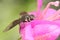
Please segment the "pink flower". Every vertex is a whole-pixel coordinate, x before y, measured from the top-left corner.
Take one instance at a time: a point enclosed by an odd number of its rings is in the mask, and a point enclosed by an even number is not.
[[[42,6],[42,0],[37,0],[37,10],[34,12],[29,12],[27,13],[32,14],[36,17],[35,18],[33,21],[29,22],[22,23],[24,22],[20,23],[21,28],[20,26],[20,31],[22,39],[23,40],[56,40],[60,34],[60,19],[59,21],[60,17],[60,14],[59,16],[60,9],[58,10],[57,10],[50,8],[51,5],[58,6],[59,6],[59,1],[53,2],[49,2],[46,7],[43,11],[40,10]]]

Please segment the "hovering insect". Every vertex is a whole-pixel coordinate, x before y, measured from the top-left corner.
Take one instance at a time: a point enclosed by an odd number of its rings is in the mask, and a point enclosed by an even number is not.
[[[7,26],[5,30],[3,31],[5,32],[9,31],[11,29],[16,26],[16,25],[21,23],[22,22],[29,22],[33,20],[34,19],[34,15],[30,15],[26,12],[21,12],[20,14],[21,18],[15,20]]]

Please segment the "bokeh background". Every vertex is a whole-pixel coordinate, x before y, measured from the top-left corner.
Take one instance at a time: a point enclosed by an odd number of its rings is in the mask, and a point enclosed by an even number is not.
[[[3,31],[7,26],[8,25],[14,20],[19,18],[19,16],[20,18],[19,13],[25,11],[30,12],[31,11],[35,11],[37,6],[37,2],[36,1],[38,0],[0,0],[0,40],[16,40],[20,37],[19,32],[19,25],[18,25],[9,31],[7,32],[3,32]],[[55,0],[43,0],[43,5],[45,5],[41,8],[43,9],[46,5],[48,2],[53,1],[57,1]],[[52,8],[59,9],[59,7],[57,8],[53,6],[52,7]]]

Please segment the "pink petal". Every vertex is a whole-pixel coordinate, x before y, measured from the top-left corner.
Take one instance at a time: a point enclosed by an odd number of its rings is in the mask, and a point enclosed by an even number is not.
[[[56,11],[55,9],[49,8],[47,11],[45,16],[44,17],[45,21],[46,19],[47,18],[54,14]]]
[[[44,15],[42,17],[44,18],[47,13],[49,17],[50,13],[55,13],[56,11],[56,10],[49,7],[52,5],[53,5],[57,7],[59,6],[59,1],[54,1],[56,2],[49,2],[45,8],[42,13]],[[59,12],[59,11],[58,10],[58,12]]]
[[[23,40],[34,40],[39,39],[42,40],[40,39],[45,40],[54,40],[59,36],[60,32],[60,26],[59,28],[60,24],[54,22],[46,21],[34,20],[32,22],[28,23],[29,22],[25,23],[25,28],[21,31],[22,33],[20,34],[24,35],[22,37]],[[21,26],[22,26],[22,25],[21,24]],[[24,30],[24,31],[23,32],[23,30]],[[39,35],[40,35],[40,36],[39,37]],[[38,37],[40,38],[37,38]]]
[[[35,26],[33,27],[33,31],[34,33],[33,34],[34,34],[34,37],[38,38],[36,36],[39,36],[40,40],[55,40],[59,35],[60,34],[60,27],[59,28],[60,24],[57,24],[52,22],[48,22],[48,21],[37,21],[38,22],[35,21],[32,23],[32,26]],[[40,36],[39,35],[40,35]]]
[[[46,12],[46,15],[44,15],[44,19],[40,20],[38,20],[34,19],[33,21],[24,23],[20,23],[20,27],[21,25],[20,30],[19,28],[22,38],[22,40],[54,40],[59,36],[60,32],[60,21],[59,23],[60,19],[58,22],[58,20],[52,21],[47,20],[49,21],[43,21],[47,19],[46,18],[52,15],[57,11],[48,7],[50,6],[48,5],[47,9],[42,13]],[[27,12],[31,15],[32,14],[36,17],[34,18],[40,19],[38,18],[42,16],[41,12],[40,8],[41,10],[42,4],[42,0],[37,0],[37,10],[34,12]],[[54,3],[53,4],[54,6]],[[57,4],[58,4],[58,3],[57,2]],[[56,6],[57,6],[57,5],[56,4]],[[48,10],[48,8],[49,8],[49,9]],[[52,12],[51,13],[51,11],[52,11]]]
[[[40,10],[42,6],[42,0],[37,0],[37,9],[39,9]]]
[[[23,25],[19,24],[21,25],[20,30],[22,38],[22,40],[34,40],[32,34],[32,29],[30,23],[26,22],[27,23],[23,23]],[[21,27],[24,25],[25,28],[21,29]]]
[[[56,19],[58,20],[54,20],[55,22],[60,24],[60,19]]]

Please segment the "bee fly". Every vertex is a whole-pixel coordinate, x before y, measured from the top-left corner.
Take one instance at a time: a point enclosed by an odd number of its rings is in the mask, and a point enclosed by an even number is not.
[[[30,15],[26,12],[21,12],[20,14],[21,18],[18,19],[13,21],[13,22],[8,25],[4,31],[5,32],[9,31],[11,29],[16,26],[16,25],[21,23],[22,22],[29,22],[33,20],[34,19],[34,15]]]

